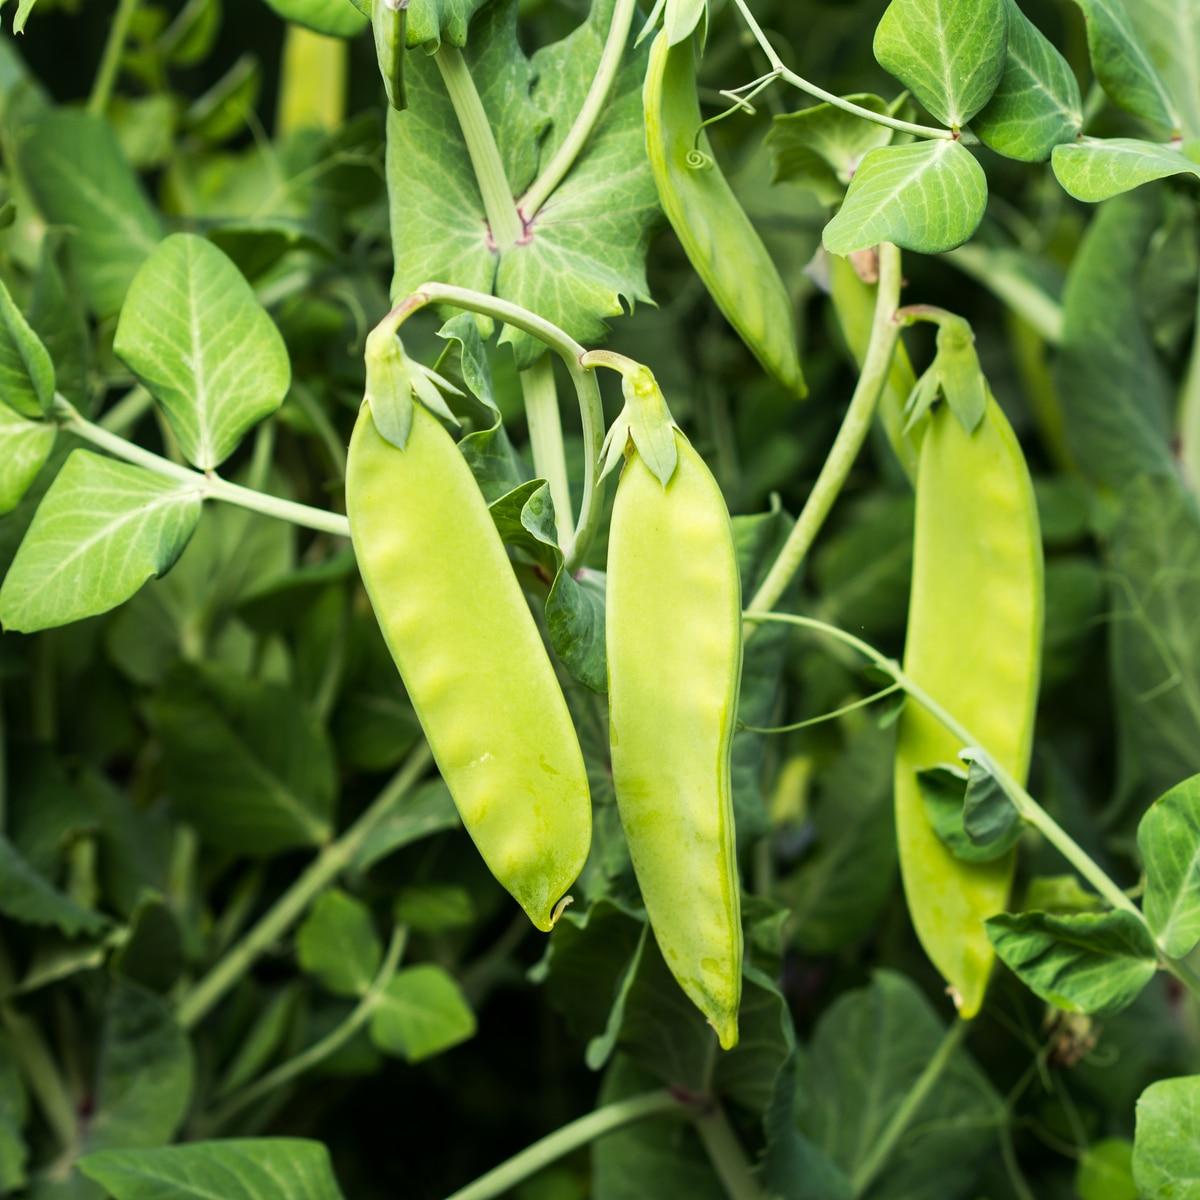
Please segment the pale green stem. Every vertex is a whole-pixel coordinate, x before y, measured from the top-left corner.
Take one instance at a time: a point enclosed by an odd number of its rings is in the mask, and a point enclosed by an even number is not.
[[[459,123],[480,191],[492,239],[500,252],[516,244],[524,236],[524,227],[516,206],[494,134],[473,79],[459,49],[444,41],[434,57]]]
[[[485,293],[435,282],[427,282],[396,306],[381,323],[396,331],[411,314],[430,304],[443,304],[486,315],[536,337],[559,355],[565,365],[577,395],[584,445],[584,475],[580,511],[573,535],[564,552],[567,570],[574,570],[581,564],[598,530],[603,508],[603,495],[598,479],[600,454],[605,432],[603,406],[596,377],[580,362],[586,352],[583,347],[556,325],[520,306]]]
[[[746,0],[733,0],[752,34],[769,61],[775,74],[788,83],[812,96],[870,122],[926,139],[949,140],[961,140],[973,143],[976,139],[967,133],[957,134],[953,130],[908,122],[869,110],[811,83],[786,67],[748,7]]]
[[[150,392],[139,384],[131,389],[99,417],[97,424],[102,428],[112,434],[123,435],[130,429],[153,407],[154,399]]]
[[[1003,257],[981,246],[967,244],[941,256],[975,281],[987,288],[1009,308],[1023,318],[1049,345],[1058,346],[1062,342],[1064,315],[1062,305],[1035,283],[1022,274]]]
[[[117,10],[114,14],[87,106],[89,112],[101,116],[107,109],[115,83],[131,22],[140,0],[118,0]]]
[[[580,110],[562,143],[519,202],[518,209],[525,222],[531,222],[541,207],[569,172],[585,146],[602,114],[616,78],[629,34],[635,9],[635,0],[616,0],[613,10],[608,33],[596,71]]]
[[[297,525],[343,537],[349,537],[349,524],[344,516],[265,494],[228,481],[211,472],[202,472],[180,465],[124,439],[87,420],[61,395],[56,397],[55,416],[60,426],[118,458],[143,467],[159,475],[193,485],[201,499],[219,500]]]
[[[428,747],[421,745],[397,772],[371,805],[341,837],[327,846],[254,926],[214,966],[205,976],[184,994],[177,1009],[177,1019],[184,1028],[194,1027],[242,977],[259,956],[299,920],[313,899],[349,865],[368,836],[421,779],[432,760]]]
[[[408,930],[400,925],[394,932],[381,965],[375,977],[354,1008],[343,1021],[321,1039],[233,1095],[221,1105],[205,1125],[212,1131],[223,1126],[235,1115],[247,1106],[290,1082],[319,1064],[343,1046],[369,1019],[385,989],[395,973],[405,946]]]
[[[714,1102],[704,1113],[694,1116],[694,1125],[714,1169],[721,1181],[730,1200],[765,1200],[765,1195],[749,1166],[743,1149],[728,1121],[726,1114],[719,1103]]]
[[[962,1041],[970,1025],[967,1021],[959,1020],[949,1027],[936,1050],[881,1133],[874,1139],[869,1155],[852,1174],[851,1185],[854,1198],[865,1194],[888,1163],[895,1149],[947,1067]]]
[[[553,505],[557,537],[561,547],[569,547],[573,537],[573,514],[561,420],[552,362],[548,355],[542,355],[533,366],[522,371],[520,379],[536,476],[547,480]]]
[[[797,573],[841,490],[869,432],[879,399],[886,385],[900,330],[895,318],[901,287],[900,251],[889,242],[879,245],[879,282],[871,335],[860,376],[842,425],[814,486],[794,527],[767,575],[747,607],[752,612],[766,612],[775,606]]]
[[[68,1155],[75,1150],[78,1134],[77,1113],[58,1069],[34,1021],[7,1005],[0,1007],[0,1024],[9,1036],[9,1044],[24,1077],[61,1149]]]
[[[446,1200],[491,1200],[504,1194],[564,1156],[603,1136],[627,1125],[650,1117],[671,1114],[685,1115],[686,1110],[669,1091],[663,1090],[623,1099],[604,1106],[564,1126],[531,1145],[507,1161],[450,1196]]]
[[[1193,491],[1200,491],[1200,293],[1198,293],[1196,323],[1191,358],[1181,393],[1180,417],[1181,454],[1184,473]]]

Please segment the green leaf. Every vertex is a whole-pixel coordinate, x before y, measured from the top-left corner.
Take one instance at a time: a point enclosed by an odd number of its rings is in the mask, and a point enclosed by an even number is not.
[[[1195,1130],[1200,1119],[1200,1075],[1162,1080],[1148,1087],[1137,1101],[1133,1175],[1139,1200],[1193,1200],[1200,1195],[1200,1146],[1195,1137]]]
[[[45,221],[70,230],[69,249],[81,284],[96,315],[104,319],[117,313],[135,273],[162,236],[161,221],[123,155],[113,130],[103,119],[80,110],[50,109],[34,121],[20,150],[20,165]]]
[[[83,1173],[103,1186],[117,1200],[210,1200],[219,1196],[223,1200],[343,1200],[326,1148],[318,1142],[289,1138],[226,1139],[145,1150],[112,1150],[86,1156],[79,1165]]]
[[[1085,17],[1090,56],[1096,77],[1110,98],[1121,107],[1168,131],[1180,131],[1182,123],[1173,99],[1130,15],[1131,5],[1125,0],[1076,0]],[[1142,4],[1145,0],[1133,0],[1133,5]]]
[[[470,892],[467,888],[454,884],[431,883],[407,885],[399,890],[393,909],[396,922],[420,933],[438,934],[452,930],[469,928],[477,920],[476,908]]]
[[[57,427],[49,422],[29,420],[0,402],[0,515],[11,511],[18,504],[49,457],[56,439]]]
[[[963,803],[963,827],[966,834],[975,845],[996,850],[1001,846],[1006,853],[1019,839],[1023,825],[1020,815],[1010,798],[992,772],[985,758],[975,756],[970,759],[966,791]]]
[[[250,427],[280,407],[290,383],[290,363],[282,337],[240,272],[222,251],[196,235],[175,234],[165,240],[139,270],[130,287],[116,333],[114,349],[163,406],[188,460],[201,469],[213,469],[230,455]]]
[[[241,133],[252,120],[261,85],[261,70],[253,54],[244,54],[203,94],[194,101],[182,115],[181,123],[184,129],[207,142],[215,144],[225,141]]]
[[[370,912],[364,904],[339,889],[331,889],[318,897],[296,934],[297,957],[303,970],[317,978],[325,988],[337,995],[360,996],[367,990],[379,969],[383,952]]]
[[[441,968],[431,963],[402,969],[389,981],[372,1013],[369,1026],[371,1039],[380,1050],[403,1058],[410,1062],[418,1062],[443,1052],[474,1036],[476,1029],[475,1017],[455,980]]]
[[[452,798],[443,781],[439,777],[423,785],[374,827],[357,851],[351,865],[356,872],[364,872],[377,862],[399,849],[437,833],[458,827],[459,819]]]
[[[1084,202],[1100,202],[1153,181],[1185,173],[1200,178],[1200,165],[1173,148],[1138,139],[1119,138],[1115,139],[1090,139],[1086,142],[1056,147],[1053,153],[1053,167],[1056,178],[1067,193]]]
[[[1123,1139],[1110,1138],[1089,1145],[1079,1163],[1076,1173],[1074,1185],[1078,1200],[1138,1200],[1132,1172],[1133,1144]]]
[[[1185,958],[1200,942],[1200,774],[1172,788],[1146,812],[1138,826],[1137,841],[1147,879],[1144,911],[1151,928],[1167,955],[1177,959]]]
[[[284,18],[327,36],[346,38],[354,37],[362,33],[369,22],[348,0],[265,0],[268,6]]]
[[[920,253],[937,253],[954,248],[969,239],[982,221],[987,200],[986,176],[973,155],[957,141],[929,140],[907,145],[875,149],[865,157],[852,182],[841,210],[825,228],[823,239],[826,250],[843,256],[887,241]]]
[[[1134,0],[1127,8],[1129,16],[1168,91],[1181,118],[1180,131],[1185,140],[1200,137],[1200,0]]]
[[[1083,128],[1083,108],[1078,82],[1066,59],[1023,13],[1015,0],[1006,0],[1008,11],[1008,38],[1005,68],[997,90],[984,108],[972,119],[971,128],[990,149],[1011,158],[1029,162],[1045,161],[1056,145],[1073,141]]]
[[[180,925],[166,900],[159,894],[150,892],[143,895],[131,916],[125,939],[112,955],[111,968],[124,977],[156,993],[166,994],[177,980],[183,966],[183,945]]]
[[[987,862],[1004,857],[1019,840],[1021,831],[1019,823],[991,842],[977,840],[969,835],[965,825],[965,802],[969,792],[968,775],[959,769],[946,766],[918,772],[918,781],[926,814],[939,839],[962,861],[978,863]]]
[[[1037,996],[1065,1011],[1107,1016],[1128,1007],[1148,984],[1157,969],[1156,950],[1149,931],[1137,917],[1123,910],[1098,914],[1057,915],[1038,912],[996,915],[986,921],[990,938],[999,956]]]
[[[73,273],[65,267],[63,244],[68,235],[48,233],[43,242],[28,306],[29,323],[40,338],[54,364],[55,384],[58,392],[87,415],[91,412],[92,386],[90,375],[92,348],[85,307]]]
[[[0,402],[24,416],[35,419],[49,412],[54,400],[55,386],[55,369],[46,348],[16,305],[7,287],[0,280]]]
[[[0,621],[6,628],[27,632],[65,624],[109,610],[132,596],[149,578],[165,573],[179,557],[199,518],[203,496],[198,483],[167,479],[136,466],[118,462],[84,450],[74,450],[44,497],[0,589]]]
[[[51,882],[31,866],[7,839],[0,834],[0,911],[8,918],[19,923],[58,928],[67,937],[100,933],[108,927],[108,921],[100,914],[82,907],[69,897],[56,889]]]
[[[411,0],[408,12],[406,38],[409,47],[425,46],[429,50],[435,49],[443,40],[456,47],[466,46],[469,26],[474,15],[488,0]]]
[[[1008,12],[1005,0],[892,0],[878,25],[874,40],[874,54],[881,66],[899,79],[938,120],[956,130],[966,125],[993,95],[1005,70]]]

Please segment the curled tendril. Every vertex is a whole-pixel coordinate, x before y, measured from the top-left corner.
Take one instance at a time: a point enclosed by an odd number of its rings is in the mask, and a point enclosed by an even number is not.
[[[714,165],[714,160],[712,156],[699,148],[692,148],[685,157],[685,165],[690,170],[710,170]]]

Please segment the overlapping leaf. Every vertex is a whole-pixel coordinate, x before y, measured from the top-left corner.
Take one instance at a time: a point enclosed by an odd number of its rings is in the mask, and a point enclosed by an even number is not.
[[[1118,138],[1114,139],[1090,139],[1084,142],[1057,146],[1053,153],[1053,170],[1059,182],[1067,193],[1083,202],[1101,202],[1150,182],[1182,174],[1191,174],[1200,180],[1200,164],[1174,148],[1138,139]]]

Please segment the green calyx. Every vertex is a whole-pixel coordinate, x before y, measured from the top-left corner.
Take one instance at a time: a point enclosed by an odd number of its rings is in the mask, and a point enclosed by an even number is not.
[[[939,398],[943,397],[967,433],[973,433],[983,420],[989,393],[988,385],[976,352],[974,335],[970,325],[965,319],[939,310],[913,312],[909,320],[930,320],[938,323],[937,350],[933,363],[917,382],[907,402],[905,433],[909,432],[933,406]]]
[[[608,431],[602,451],[603,467],[601,478],[605,478],[628,453],[637,453],[665,489],[676,471],[678,453],[675,438],[677,426],[671,415],[664,396],[652,372],[645,365],[629,362],[628,367],[620,367],[625,406]]]
[[[405,449],[412,426],[414,401],[421,403],[432,413],[457,426],[459,422],[446,403],[444,394],[462,395],[462,391],[433,370],[408,357],[399,338],[385,323],[373,330],[367,337],[365,353],[366,381],[364,400],[370,406],[375,425],[384,439],[399,449]]]

